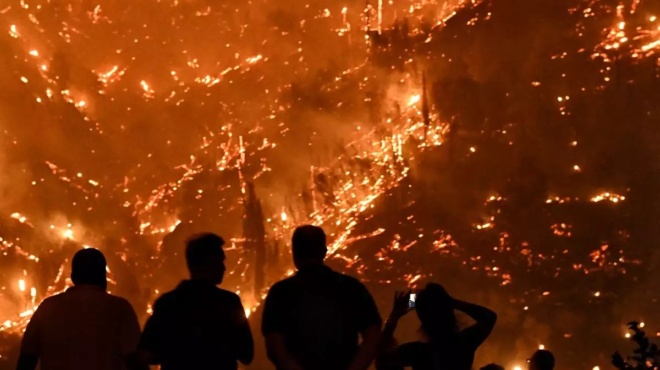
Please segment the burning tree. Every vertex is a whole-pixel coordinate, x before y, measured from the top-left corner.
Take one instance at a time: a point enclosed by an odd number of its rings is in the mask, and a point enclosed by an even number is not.
[[[612,363],[618,370],[633,370],[658,369],[658,360],[660,353],[656,344],[651,343],[642,329],[640,328],[644,326],[637,322],[631,322],[627,325],[633,333],[630,337],[630,339],[639,346],[633,351],[633,356],[627,356],[625,360],[618,351],[613,354],[612,359]]]

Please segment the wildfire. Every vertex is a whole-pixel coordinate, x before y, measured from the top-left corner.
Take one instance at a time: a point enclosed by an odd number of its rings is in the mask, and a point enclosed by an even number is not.
[[[654,56],[660,49],[660,25],[657,21],[657,16],[651,15],[642,20],[637,22],[635,27],[629,27],[629,22],[628,18],[632,18],[636,16],[637,10],[635,6],[626,9],[625,5],[619,4],[616,8],[616,20],[614,25],[607,31],[607,35],[604,41],[596,47],[596,52],[595,56],[603,57],[604,60],[610,61],[621,56],[625,56],[637,59],[641,59]]]
[[[599,194],[591,198],[591,201],[596,203],[604,201],[609,201],[613,203],[618,203],[625,200],[625,196],[620,195],[608,192],[604,192],[604,193]]]
[[[70,239],[70,240],[74,238],[74,233],[72,229],[70,228],[70,224],[66,229],[62,231],[62,237],[65,239]]]
[[[143,80],[139,82],[141,86],[143,91],[144,91],[144,97],[147,98],[153,98],[155,92],[154,92],[146,81]]]
[[[19,213],[16,212],[11,214],[10,217],[17,220],[22,223],[26,223],[27,222],[27,218]]]
[[[57,189],[50,181],[63,186],[75,214],[93,214],[97,209],[112,210],[111,203],[134,219],[135,235],[117,235],[124,240],[139,236],[159,252],[148,258],[159,262],[162,236],[192,222],[189,213],[202,214],[181,205],[190,187],[209,172],[224,176],[211,191],[193,188],[194,199],[203,202],[214,193],[227,194],[273,171],[276,153],[295,129],[289,121],[296,113],[287,97],[297,90],[301,76],[315,75],[314,60],[324,48],[313,48],[305,37],[322,28],[329,28],[343,37],[340,45],[327,50],[350,50],[342,56],[348,61],[339,72],[327,68],[332,77],[313,87],[321,92],[359,89],[360,104],[348,98],[327,99],[324,118],[332,116],[332,107],[358,106],[372,103],[374,98],[364,97],[374,79],[366,50],[353,41],[359,28],[386,33],[396,5],[417,16],[434,2],[413,2],[404,6],[378,0],[370,6],[365,27],[350,27],[358,19],[353,5],[315,9],[286,27],[271,27],[263,38],[250,32],[252,25],[221,25],[237,32],[236,38],[221,36],[220,53],[213,53],[193,27],[185,29],[178,17],[168,18],[160,36],[150,20],[140,20],[139,28],[112,16],[112,7],[102,4],[89,9],[80,22],[43,22],[47,11],[7,9],[10,36],[22,69],[5,73],[22,89],[35,89],[29,99],[45,118],[64,116],[70,130],[94,130],[96,143],[82,140],[70,156],[92,157],[98,166],[114,167],[120,151],[137,152],[120,177],[73,166],[66,156],[44,160],[56,180],[39,175],[29,180],[34,189]],[[369,263],[351,249],[351,244],[392,231],[381,224],[366,230],[361,224],[384,196],[404,187],[422,152],[442,146],[449,132],[449,121],[456,120],[460,136],[462,119],[434,109],[424,118],[420,102],[430,96],[423,90],[419,68],[426,63],[417,56],[403,58],[404,71],[390,84],[404,90],[393,101],[397,109],[379,108],[389,119],[374,117],[366,123],[362,113],[340,118],[360,128],[341,127],[342,138],[337,152],[319,160],[314,152],[304,190],[312,195],[307,209],[291,199],[301,191],[300,186],[289,193],[286,202],[274,200],[269,205],[269,238],[286,240],[295,225],[308,222],[324,226],[330,237],[329,254],[362,274]],[[639,60],[656,55],[660,50],[660,25],[655,15],[644,16],[643,23],[628,16],[632,9],[615,8],[601,43],[589,46],[587,53],[607,64],[623,56]],[[41,254],[20,247],[20,240],[1,240],[0,252],[11,250],[29,262],[27,274],[17,281],[13,274],[6,285],[23,292],[21,312],[12,312],[3,327],[19,333],[41,299],[62,290],[67,283],[62,268],[47,289],[31,287]],[[433,254],[453,255],[459,246],[448,232],[418,229],[411,240],[399,237],[385,243],[376,260],[394,265],[392,254],[413,251],[427,241]],[[508,235],[498,229],[505,223],[483,214],[468,230],[496,243],[496,253],[520,249],[531,265],[548,258],[527,247],[507,246]],[[53,221],[47,237],[61,242],[99,245],[74,217],[76,226]],[[68,60],[45,59],[56,51],[44,46],[62,44],[65,51],[75,46],[83,50],[87,39],[103,50],[102,57],[84,58],[84,69]],[[511,284],[511,272],[502,263],[477,255],[460,262],[499,280],[498,284]],[[622,203],[627,197],[610,192],[588,193],[579,196],[550,196],[545,202],[551,205],[582,201]],[[195,139],[176,137],[187,128],[172,134],[162,121],[183,117],[181,128],[198,113],[211,118],[190,129]],[[559,90],[542,96],[564,115],[579,97],[579,92]],[[477,6],[480,1],[458,1],[439,7],[434,25],[446,26],[463,6]],[[10,217],[40,234],[47,228],[34,211],[23,207],[31,219],[16,211]],[[85,22],[115,30],[116,25],[130,29],[130,36],[114,38],[108,31],[107,44],[100,43],[96,29],[86,27]],[[168,149],[161,152],[131,144],[129,132],[139,132]],[[574,234],[573,224],[562,220],[550,222],[551,233],[565,241]],[[463,157],[475,160],[487,155],[488,147],[475,140],[463,148]],[[239,201],[229,199],[212,211],[224,217],[240,208]],[[489,208],[505,206],[508,200],[489,188],[486,202]],[[211,5],[195,11],[193,18],[206,18],[209,25],[218,9]],[[417,284],[432,275],[417,271],[399,278],[409,284]],[[578,16],[601,17],[602,8],[593,0]],[[539,75],[523,84],[540,91],[550,84]],[[244,276],[248,264],[241,256],[232,274]],[[582,173],[582,166],[570,162],[563,165],[564,172]],[[244,307],[248,318],[263,299],[258,297]],[[460,22],[472,28],[479,19],[490,19],[489,13]],[[290,162],[304,162],[305,155],[285,153]],[[594,255],[594,262],[605,266],[605,250]],[[585,145],[581,142],[566,140],[570,150],[579,150]],[[73,5],[59,16],[77,18]],[[425,45],[438,41],[432,34],[422,39]],[[83,129],[72,123],[79,112]],[[409,36],[423,35],[421,30],[413,27]],[[311,98],[302,92],[293,103]],[[575,271],[593,271],[576,263]],[[141,52],[163,51],[158,57]],[[575,160],[590,170],[589,161]],[[415,150],[414,156],[406,153],[408,145]],[[250,38],[249,47],[238,43]],[[402,223],[419,221],[411,216]],[[155,269],[151,266],[140,266],[139,270]],[[161,58],[168,60],[164,65],[155,61]],[[130,249],[120,251],[125,259]],[[98,138],[111,136],[107,143]],[[294,274],[289,268],[283,276]],[[623,255],[613,260],[622,263]],[[62,100],[66,108],[56,105]]]
[[[106,72],[97,73],[98,79],[106,88],[110,84],[119,81],[124,74],[127,69],[120,70],[118,65],[114,65],[111,69]],[[143,88],[144,90],[144,85]]]
[[[21,279],[18,282],[18,287],[21,292],[24,292],[26,289],[26,284],[25,280]]]
[[[12,24],[10,27],[9,33],[11,37],[16,38],[17,38],[21,35],[18,32],[16,25]]]
[[[413,95],[409,98],[408,103],[409,106],[411,106],[415,105],[420,102],[421,98],[421,95],[417,94],[418,95]]]

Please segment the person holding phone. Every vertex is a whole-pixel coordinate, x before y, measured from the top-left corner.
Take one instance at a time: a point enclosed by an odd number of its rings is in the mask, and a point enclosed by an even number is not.
[[[473,364],[475,352],[490,334],[495,324],[497,316],[492,310],[481,306],[452,298],[440,284],[431,283],[416,294],[409,292],[396,292],[392,311],[384,327],[382,338],[382,343],[376,366],[377,370],[399,370],[409,365],[414,370],[470,370]],[[397,346],[394,337],[394,333],[399,320],[414,309],[417,313],[425,340],[407,343]],[[462,311],[474,320],[475,324],[463,330],[459,329],[454,310]]]

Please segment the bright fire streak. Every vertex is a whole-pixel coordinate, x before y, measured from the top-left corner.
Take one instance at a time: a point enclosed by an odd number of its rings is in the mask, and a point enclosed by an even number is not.
[[[417,94],[410,97],[408,104],[410,106],[417,104],[421,99],[421,95]]]
[[[595,202],[597,203],[603,201],[609,201],[615,203],[617,203],[626,200],[625,196],[620,195],[608,192],[604,192],[606,193],[599,194],[591,198],[591,202]]]
[[[18,38],[19,37],[19,33],[18,33],[16,25],[11,24],[13,25],[10,26],[10,33],[9,31],[10,36],[14,38]]]
[[[62,237],[66,239],[73,239],[74,235],[73,230],[69,228],[68,228],[62,232]]]
[[[247,63],[252,64],[253,64],[263,59],[263,56],[261,55],[256,55],[258,56],[251,57],[246,60]]]
[[[25,280],[21,279],[18,282],[18,286],[20,291],[23,292],[26,290],[26,284]]]
[[[657,40],[657,41],[650,43],[641,47],[642,51],[646,52],[651,50],[657,47],[660,47],[660,40]]]
[[[281,220],[284,222],[286,222],[288,218],[287,214],[284,212],[282,212],[281,215]]]
[[[25,223],[27,220],[27,218],[18,213],[12,213],[10,217],[17,220],[22,223]]]
[[[176,228],[181,222],[181,220],[178,220],[168,228],[169,232],[173,232]]]

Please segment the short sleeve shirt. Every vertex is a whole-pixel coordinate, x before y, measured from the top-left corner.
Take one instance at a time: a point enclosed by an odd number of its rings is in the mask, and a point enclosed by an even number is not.
[[[124,369],[124,357],[136,351],[140,335],[140,327],[135,313],[131,305],[125,299],[108,294],[104,289],[92,286],[75,286],[63,293],[46,299],[37,309],[27,327],[21,346],[21,354],[38,356],[41,370],[117,370]]]
[[[233,293],[202,282],[184,281],[174,290],[163,295],[155,302],[152,315],[146,324],[139,347],[155,356],[162,370],[179,370],[208,369],[237,370],[238,346],[247,345],[252,346],[252,339],[244,309],[239,297]]]
[[[350,364],[358,349],[359,333],[373,325],[381,326],[381,319],[373,299],[364,285],[354,278],[332,271],[329,267],[322,266],[301,270],[295,275],[277,283],[269,290],[265,305],[261,331],[265,335],[276,333],[283,335],[287,349],[305,370],[325,370],[344,369]]]

